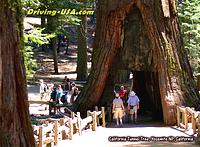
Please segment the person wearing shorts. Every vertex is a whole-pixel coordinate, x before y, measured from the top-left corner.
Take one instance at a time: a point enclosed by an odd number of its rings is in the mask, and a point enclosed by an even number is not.
[[[118,127],[120,123],[121,127],[123,125],[122,120],[123,113],[124,109],[123,101],[122,100],[119,96],[119,93],[116,93],[116,97],[113,101],[113,109],[114,117],[116,120],[116,124]]]
[[[135,113],[135,123],[137,123],[137,111],[139,108],[139,99],[135,92],[133,91],[131,91],[129,95],[127,103],[128,103],[128,108],[131,119],[132,123],[133,121],[133,117]]]

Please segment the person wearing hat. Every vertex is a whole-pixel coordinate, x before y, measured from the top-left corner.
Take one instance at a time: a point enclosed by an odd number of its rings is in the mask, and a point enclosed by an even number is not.
[[[128,103],[128,109],[130,113],[129,113],[131,116],[131,120],[133,123],[133,116],[135,113],[135,123],[137,123],[137,111],[139,108],[139,101],[140,101],[138,97],[134,91],[131,91],[129,95],[127,103]]]
[[[120,122],[121,127],[123,125],[122,120],[123,113],[124,107],[122,99],[119,97],[119,93],[116,93],[116,97],[113,101],[113,109],[114,117],[116,120],[116,124],[118,127]]]

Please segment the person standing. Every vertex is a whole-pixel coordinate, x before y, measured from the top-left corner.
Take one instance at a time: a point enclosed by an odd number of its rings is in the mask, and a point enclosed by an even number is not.
[[[114,117],[116,120],[116,124],[118,127],[120,123],[121,127],[123,125],[122,120],[123,113],[124,107],[122,99],[119,97],[119,93],[116,93],[115,97],[116,95],[116,97],[113,101],[113,106],[112,110],[113,108]]]
[[[140,101],[138,97],[134,91],[131,91],[129,95],[127,103],[128,103],[128,108],[132,123],[133,121],[133,116],[135,113],[135,123],[137,123],[137,111],[139,108],[139,101]]]
[[[61,98],[63,94],[63,90],[61,86],[62,85],[58,85],[57,90],[57,98],[60,104],[61,101]]]
[[[40,97],[42,101],[44,97],[45,99],[45,95],[47,90],[47,86],[41,78],[40,83],[40,89],[39,87]]]
[[[68,92],[71,90],[71,85],[69,77],[68,79],[66,75],[63,82],[64,88],[64,90]]]
[[[123,100],[124,104],[127,99],[127,94],[128,94],[127,90],[124,89],[124,86],[121,86],[119,92],[119,97]]]
[[[71,92],[71,96],[70,103],[73,104],[77,97],[79,93],[78,88],[77,86],[76,88],[76,84],[74,82],[70,85],[72,86],[71,90],[72,88]]]

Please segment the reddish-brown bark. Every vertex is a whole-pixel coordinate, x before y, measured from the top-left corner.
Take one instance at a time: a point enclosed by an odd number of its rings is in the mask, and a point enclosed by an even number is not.
[[[35,146],[34,141],[33,133],[28,109],[28,100],[26,86],[26,80],[25,76],[23,63],[20,48],[21,50],[22,44],[21,39],[21,32],[20,13],[19,9],[21,9],[20,4],[17,0],[12,3],[5,0],[1,0],[0,3],[0,64],[0,146],[5,147],[9,147],[13,146],[20,147],[31,147]]]
[[[111,101],[113,97],[104,97],[106,84],[108,84],[109,75],[114,76],[113,72],[115,68],[124,67],[125,69],[129,69],[133,71],[148,71],[153,73],[151,78],[146,78],[151,80],[153,91],[152,95],[157,95],[151,100],[155,102],[153,105],[157,105],[162,104],[163,118],[165,124],[170,125],[175,124],[176,120],[176,105],[184,105],[198,107],[199,105],[199,97],[188,60],[184,49],[180,32],[178,18],[175,6],[173,0],[156,0],[152,1],[140,0],[129,0],[119,1],[103,0],[98,2],[96,35],[94,49],[92,67],[88,82],[75,104],[74,108],[75,110],[84,112],[88,109],[90,109],[101,102],[106,100]],[[120,61],[121,67],[116,64],[117,63],[116,59]],[[160,99],[160,104],[155,100],[155,98]],[[157,83],[153,81],[157,79]],[[114,89],[110,89],[111,92]],[[136,29],[132,32],[130,31]]]

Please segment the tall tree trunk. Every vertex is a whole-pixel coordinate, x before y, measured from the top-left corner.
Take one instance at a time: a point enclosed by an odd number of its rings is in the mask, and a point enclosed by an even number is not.
[[[26,80],[22,56],[21,54],[22,44],[22,22],[21,15],[22,17],[21,8],[21,3],[19,0],[9,1],[5,0],[1,0],[0,3],[0,147],[33,147],[35,146],[32,128],[28,108],[28,98],[27,93]]]
[[[86,80],[87,78],[88,73],[87,64],[87,36],[86,38],[87,32],[87,17],[86,15],[82,15],[81,18],[81,22],[79,26],[78,27],[78,50],[77,67],[77,80]]]
[[[52,38],[50,44],[50,48],[51,48],[53,52],[54,66],[54,70],[55,74],[58,74],[58,57],[56,44],[57,38],[56,39],[57,35],[56,37]],[[47,32],[50,33],[54,33],[56,29],[57,25],[56,26],[57,22],[57,18],[55,17],[50,16],[48,17],[47,18]]]
[[[58,74],[58,53],[57,49],[56,44],[57,39],[55,37],[51,39],[53,40],[51,42],[52,46],[53,54],[54,64],[54,68],[55,74]]]
[[[46,16],[41,16],[41,28],[45,28],[46,26]],[[42,51],[46,51],[47,47],[46,49],[46,44],[42,44]],[[43,32],[44,34],[44,31]]]
[[[192,73],[183,44],[180,32],[175,3],[175,0],[153,0],[155,1],[133,0],[124,1],[118,0],[114,1],[110,0],[102,0],[98,1],[97,14],[97,24],[95,41],[91,72],[87,84],[81,93],[74,106],[74,110],[84,112],[88,109],[90,109],[99,104],[102,99],[109,99],[102,96],[106,86],[111,69],[116,60],[118,60],[117,56],[118,52],[120,54],[122,67],[123,66],[133,71],[148,71],[152,73],[156,73],[152,79],[157,79],[158,82],[154,82],[154,86],[155,90],[152,91],[154,95],[158,96],[154,98],[160,99],[162,106],[164,124],[171,125],[176,123],[176,105],[181,105],[199,107],[199,97]],[[159,104],[159,101],[152,98],[153,105]]]

